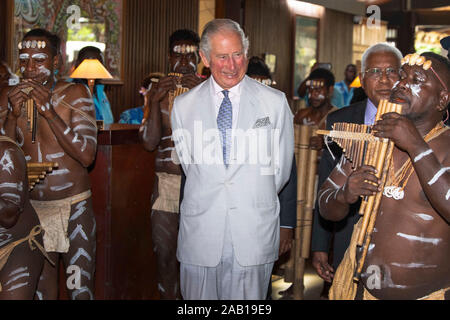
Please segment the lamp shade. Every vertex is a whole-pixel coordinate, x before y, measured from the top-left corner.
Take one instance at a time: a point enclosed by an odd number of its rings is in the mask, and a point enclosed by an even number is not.
[[[361,87],[360,78],[358,77],[360,76],[356,77],[352,83],[350,85],[351,88],[354,88]]]
[[[98,59],[84,59],[81,63],[73,72],[70,77],[72,78],[93,79],[109,79],[113,78],[106,68],[102,64]]]

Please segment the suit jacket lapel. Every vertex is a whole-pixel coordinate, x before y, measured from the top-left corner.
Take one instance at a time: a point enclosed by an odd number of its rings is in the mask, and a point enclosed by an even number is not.
[[[357,108],[355,113],[354,114],[354,118],[352,122],[360,124],[364,124],[365,118],[365,113],[367,106],[367,99],[364,100],[360,102],[360,106]]]

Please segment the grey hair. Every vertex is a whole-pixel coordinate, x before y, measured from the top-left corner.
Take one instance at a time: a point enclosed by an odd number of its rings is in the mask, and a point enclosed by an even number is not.
[[[200,45],[200,49],[205,55],[208,61],[210,60],[210,52],[211,48],[210,41],[210,37],[215,34],[221,31],[229,31],[237,33],[240,37],[244,52],[246,57],[248,52],[249,46],[249,41],[240,25],[236,22],[230,19],[215,19],[207,23],[201,36]]]
[[[361,69],[361,73],[364,73],[366,70],[367,59],[371,54],[379,52],[389,52],[393,54],[398,58],[399,63],[399,65],[402,58],[403,58],[402,54],[399,49],[385,42],[381,43],[378,43],[369,47],[369,48],[364,51],[362,58]]]

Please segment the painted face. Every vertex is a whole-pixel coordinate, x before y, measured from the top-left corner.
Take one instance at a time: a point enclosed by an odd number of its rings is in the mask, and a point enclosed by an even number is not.
[[[32,79],[42,83],[48,82],[48,81],[53,75],[53,71],[56,64],[56,57],[53,57],[51,50],[48,45],[44,48],[29,48],[23,47],[19,51],[19,67],[24,79]],[[34,40],[39,41],[46,41],[46,38],[36,37],[31,37],[26,39],[32,41]]]
[[[389,99],[392,87],[399,78],[398,71],[400,67],[400,62],[394,53],[388,52],[377,52],[372,54],[367,58],[366,65],[366,70],[362,70],[361,81],[362,86],[370,100],[371,100],[377,107],[381,99]]]
[[[224,89],[230,89],[239,83],[244,77],[247,69],[248,61],[240,37],[237,33],[230,31],[224,31],[222,32],[217,32],[210,37],[210,54],[209,61],[202,51],[200,53],[203,63],[210,69],[215,81]]]
[[[318,108],[324,105],[328,98],[329,100],[329,96],[328,92],[329,88],[326,87],[325,83],[325,79],[314,79],[315,84],[316,83],[320,83],[322,85],[313,85],[309,87],[309,96],[308,98],[310,106],[314,108]]]
[[[392,91],[391,101],[402,105],[402,114],[406,115],[412,120],[425,118],[439,103],[439,94],[442,89],[442,86],[432,73],[432,70],[424,70],[421,66],[404,64],[400,71],[400,80],[395,85]]]
[[[197,50],[193,52],[186,52],[191,51],[190,49],[197,46],[191,41],[187,40],[175,41],[173,47],[169,55],[169,63],[171,72],[179,73],[184,74],[191,74],[196,72],[199,61]]]

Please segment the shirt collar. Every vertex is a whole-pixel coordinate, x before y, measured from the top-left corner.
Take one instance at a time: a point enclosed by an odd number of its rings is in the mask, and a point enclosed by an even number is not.
[[[367,99],[367,102],[365,114],[365,123],[366,125],[370,125],[374,124],[375,119],[377,111],[377,108],[370,99]]]
[[[212,87],[214,95],[218,95],[222,98],[223,98],[223,94],[222,92],[224,89],[217,83],[212,75],[211,74],[212,86]],[[241,80],[238,84],[233,87],[229,89],[228,89],[230,98],[231,97],[234,96],[240,96],[241,86],[241,82],[242,82]]]

